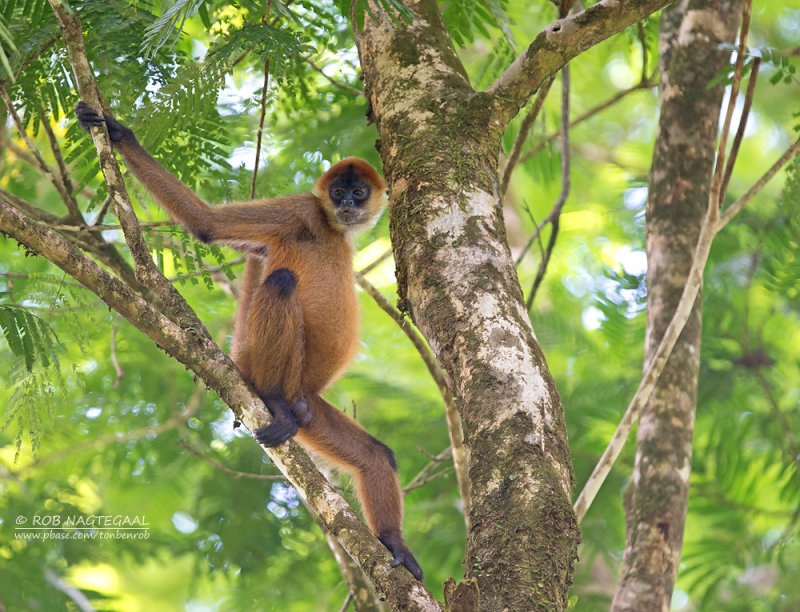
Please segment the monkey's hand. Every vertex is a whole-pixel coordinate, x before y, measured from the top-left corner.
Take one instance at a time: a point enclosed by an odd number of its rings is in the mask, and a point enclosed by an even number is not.
[[[403,541],[399,533],[393,531],[384,532],[379,536],[379,540],[392,554],[392,560],[391,565],[395,567],[402,565],[407,568],[414,578],[421,582],[423,579],[423,571],[412,554]]]
[[[80,126],[89,133],[92,126],[101,126],[105,123],[112,143],[117,143],[125,141],[135,141],[135,137],[132,130],[106,115],[101,116],[82,101],[79,101],[75,110]]]
[[[274,420],[267,426],[253,431],[254,436],[259,443],[266,447],[274,447],[284,442],[294,436],[298,430],[298,424],[292,409],[281,395],[262,396],[263,401],[272,414]]]

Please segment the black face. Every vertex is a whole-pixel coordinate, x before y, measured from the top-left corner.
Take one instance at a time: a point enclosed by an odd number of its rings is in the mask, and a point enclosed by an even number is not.
[[[369,185],[361,180],[352,164],[347,170],[334,180],[329,187],[329,195],[337,210],[337,214],[344,222],[354,222],[359,215],[359,210],[370,197],[371,189]]]

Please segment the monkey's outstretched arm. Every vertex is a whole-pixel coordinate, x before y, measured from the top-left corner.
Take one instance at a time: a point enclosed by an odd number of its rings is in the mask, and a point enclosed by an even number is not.
[[[81,100],[75,108],[79,123],[87,132],[91,126],[106,124],[112,144],[122,155],[127,165],[137,178],[169,214],[203,242],[222,242],[245,251],[253,251],[263,247],[269,237],[286,237],[299,234],[309,228],[308,205],[299,200],[284,200],[283,206],[258,202],[217,207],[211,208],[189,188],[157,162],[138,142],[132,130],[108,116],[102,117]]]

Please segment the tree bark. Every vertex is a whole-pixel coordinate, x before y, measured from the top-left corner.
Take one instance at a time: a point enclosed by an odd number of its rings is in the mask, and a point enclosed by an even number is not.
[[[692,255],[707,208],[723,86],[707,89],[707,85],[725,65],[730,55],[719,44],[734,42],[741,6],[741,0],[685,0],[663,11],[660,38],[660,120],[650,178],[647,211],[648,298],[645,369],[651,360],[679,302],[692,262]],[[627,539],[621,574],[611,609],[616,610],[669,610],[682,545],[687,506],[701,339],[701,301],[698,297],[690,317],[658,381],[656,388],[640,419],[633,478],[626,496]]]

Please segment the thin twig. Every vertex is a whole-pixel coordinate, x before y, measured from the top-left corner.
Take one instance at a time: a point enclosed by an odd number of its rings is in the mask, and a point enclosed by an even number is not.
[[[711,186],[711,202],[716,202],[717,215],[721,204],[722,196],[723,177],[729,132],[736,101],[739,93],[744,64],[747,36],[749,28],[751,9],[751,0],[745,0],[743,7],[742,21],[735,65],[731,86],[730,96],[720,135],[717,160]]]
[[[755,57],[752,64],[749,81],[742,113],[742,117],[732,144],[730,155],[725,170],[722,182],[720,194],[720,201],[724,201],[728,186],[730,180],[741,142],[743,138],[747,122],[746,119],[749,115],[752,105],[757,77],[760,64],[761,58]]]
[[[633,86],[618,92],[610,98],[602,103],[586,111],[570,122],[569,127],[572,128],[615,104],[633,92],[643,89],[648,89],[657,85],[653,79],[647,79],[641,81]],[[558,138],[561,134],[561,128],[543,139],[536,145],[526,152],[522,154],[518,163],[523,163],[540,152],[551,142]]]
[[[244,60],[255,47],[255,45],[240,54],[232,64],[232,68],[236,66]],[[276,15],[269,23],[270,26],[274,26],[280,21],[281,17],[280,15]],[[288,8],[292,3],[293,0],[288,0],[283,3],[284,8]]]
[[[433,458],[431,458],[431,461],[423,467],[420,471],[406,486],[401,489],[405,497],[410,491],[421,487],[433,480],[449,472],[449,469],[436,472],[435,471],[442,463],[452,459],[452,451],[450,445]]]
[[[215,460],[205,455],[200,451],[185,443],[177,440],[175,444],[189,451],[211,465],[228,474],[235,480],[244,478],[258,480],[281,480],[285,478],[281,475],[269,475],[244,472],[234,470]]]
[[[116,337],[119,327],[119,315],[115,315],[110,334],[110,357],[116,373],[116,377],[112,386],[114,390],[117,390],[125,372],[120,367],[116,351]]]
[[[734,203],[727,207],[721,215],[718,224],[718,230],[720,230],[728,224],[741,210],[777,173],[782,168],[796,155],[800,154],[800,138],[798,138],[764,174],[738,199]]]
[[[339,612],[346,612],[346,611],[349,607],[353,599],[353,595],[352,591],[348,591],[348,593],[341,607],[340,608]]]
[[[550,259],[554,249],[560,225],[560,216],[571,188],[570,171],[569,124],[569,96],[570,92],[569,65],[565,65],[561,72],[562,86],[562,109],[561,128],[562,136],[561,169],[562,186],[559,196],[550,214],[545,222],[549,221],[551,225],[551,230],[548,244],[541,261],[530,292],[526,301],[526,309],[530,310],[539,287],[544,277]]]
[[[81,612],[96,612],[96,610],[86,596],[81,590],[69,583],[63,580],[58,576],[49,568],[45,568],[44,573],[45,580],[52,586],[66,595]]]
[[[58,231],[83,232],[101,232],[113,230],[122,230],[123,226],[118,224],[110,225],[81,225],[60,224],[56,225],[51,225],[51,228]],[[139,222],[139,227],[150,227],[173,226],[178,225],[173,221],[154,221],[152,222]]]
[[[358,273],[363,276],[370,272],[394,254],[391,248],[389,248],[382,254],[372,262],[364,267]]]
[[[0,85],[0,95],[16,128],[19,135],[32,155],[34,160],[34,166],[46,176],[57,190],[62,200],[69,209],[72,195],[68,193],[65,187],[54,172],[48,165],[35,145],[28,135],[22,122],[10,97],[4,87]]]
[[[12,140],[7,137],[4,127],[0,131],[0,145],[10,150],[16,157],[21,159],[38,170],[40,169],[37,160],[29,153],[20,147]]]
[[[642,71],[639,83],[647,81],[647,65],[648,61],[647,44],[643,21],[639,21],[637,24],[637,32],[641,47],[642,55]]]
[[[554,78],[551,77],[542,84],[531,108],[523,120],[522,124],[513,144],[506,163],[502,176],[500,192],[501,197],[504,197],[507,191],[511,175],[518,163],[521,151],[523,146],[532,126],[538,117],[553,82]]]
[[[101,208],[94,220],[94,225],[101,226],[102,222],[109,210],[113,201],[110,195],[107,195],[101,207]]]
[[[70,176],[59,145],[46,114],[42,111],[40,114],[40,122],[45,132],[58,169],[60,182],[67,197],[64,203],[67,208],[69,218],[77,222],[83,221],[83,217],[73,193],[74,189]]]
[[[534,241],[538,241],[540,256],[544,259],[544,247],[541,238],[541,231],[547,222],[547,218],[540,224],[536,222],[529,205],[526,204],[526,211],[536,229],[534,231],[516,259],[515,263],[515,267],[518,267],[529,249],[530,249]]]
[[[261,95],[259,128],[257,134],[256,154],[255,159],[250,192],[250,200],[255,199],[255,192],[258,173],[263,135],[268,87],[269,83],[270,61],[270,56],[266,57],[264,65],[264,80]],[[266,25],[269,18],[269,14],[271,10],[272,0],[268,0],[265,14],[261,22]]]
[[[304,61],[333,85],[338,88],[349,93],[360,96],[366,96],[365,92],[344,83],[342,83],[324,73],[323,69],[316,64],[308,57],[302,57],[303,61]]]
[[[14,80],[34,61],[42,54],[57,42],[59,36],[53,36],[38,50],[26,59],[14,73]],[[0,79],[0,87],[4,86],[11,81],[11,77]]]

